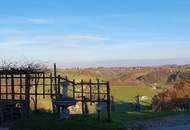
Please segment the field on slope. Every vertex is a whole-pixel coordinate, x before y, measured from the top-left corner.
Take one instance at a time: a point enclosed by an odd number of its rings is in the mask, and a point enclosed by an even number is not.
[[[114,97],[116,102],[135,102],[135,96],[139,95],[142,96],[146,96],[149,98],[145,101],[148,103],[150,103],[151,99],[156,93],[156,91],[149,87],[145,86],[140,87],[136,86],[130,86],[126,87],[120,86],[115,86],[111,88],[111,93]]]

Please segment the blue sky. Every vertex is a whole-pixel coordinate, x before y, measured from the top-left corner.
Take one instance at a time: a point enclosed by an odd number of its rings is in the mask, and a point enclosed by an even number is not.
[[[7,59],[16,60],[29,59],[53,62],[57,62],[61,64],[68,63],[86,62],[107,61],[139,59],[137,60],[150,59],[173,59],[190,58],[190,16],[190,0],[16,0],[0,0],[0,59]]]

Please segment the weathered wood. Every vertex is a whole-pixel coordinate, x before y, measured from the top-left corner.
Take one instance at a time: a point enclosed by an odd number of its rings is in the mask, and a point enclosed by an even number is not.
[[[43,97],[45,100],[45,74],[43,72]]]
[[[53,93],[52,88],[52,81],[53,83],[52,78],[52,72],[50,75],[50,95],[52,100],[53,96],[52,93]]]
[[[107,83],[107,111],[108,121],[111,121],[111,106],[110,99],[111,101],[110,94],[110,85],[108,81]]]
[[[60,91],[61,84],[60,81],[60,75],[58,75],[58,85],[57,98],[61,98]],[[60,106],[58,106],[58,113],[60,113]]]
[[[72,83],[73,91],[73,99],[75,99],[75,80],[73,80],[73,85]]]
[[[6,88],[6,99],[8,99],[8,93],[7,95],[8,91],[8,79],[7,75],[5,75],[5,79],[6,85],[5,84]]]
[[[90,91],[90,101],[92,101],[92,88],[91,81],[92,83],[91,78],[89,81],[90,85],[89,83]],[[91,103],[92,105],[92,102]]]
[[[81,92],[82,96],[81,94],[82,107],[82,114],[84,115],[85,114],[84,105],[84,92],[83,94],[84,91],[83,80],[81,80]]]
[[[24,106],[25,104],[26,117],[29,117],[30,107],[30,76],[31,75],[27,74],[25,76],[25,102]]]
[[[66,80],[70,85],[68,89],[72,93],[68,93],[77,101],[81,101],[82,103],[82,111],[84,115],[85,113],[85,103],[90,102],[88,103],[92,103],[97,102],[98,104],[101,102],[106,102],[107,104],[108,120],[112,119],[111,118],[110,97],[110,89],[109,82],[100,82],[100,80],[97,80],[97,82],[92,82],[92,80],[86,81],[80,80],[82,81],[77,83],[75,80],[70,81],[66,78],[68,77],[62,77],[59,75],[55,77],[52,76],[52,74],[48,75],[39,75],[39,77],[35,76],[35,74],[30,74],[23,76],[21,73],[18,77],[18,75],[14,75],[13,78],[9,75],[4,75],[0,77],[1,83],[0,81],[0,85],[1,89],[3,85],[8,88],[8,90],[2,92],[2,88],[1,90],[0,88],[0,98],[4,97],[5,94],[7,97],[7,99],[11,97],[11,95],[13,99],[13,91],[9,91],[11,87],[21,86],[20,87],[20,91],[16,91],[16,89],[15,88],[14,96],[14,100],[20,102],[24,102],[24,106],[26,109],[27,113],[29,113],[30,97],[31,96],[35,98],[33,99],[37,99],[39,96],[47,98],[45,97],[50,96],[53,100],[53,97],[62,97],[62,93],[61,83],[65,81]],[[30,92],[30,86],[34,86],[34,92]],[[43,91],[38,91],[38,87],[43,87]],[[106,88],[107,92],[104,92],[102,88]],[[14,83],[12,85],[12,79],[14,79]],[[56,86],[56,90],[54,92],[54,86]],[[35,110],[38,110],[37,106],[36,104]],[[9,83],[9,78],[11,79],[11,83]],[[21,82],[25,81],[25,85]],[[21,98],[17,99],[16,98],[17,96]],[[46,90],[50,88],[50,90],[46,91]],[[38,79],[38,81],[43,81],[41,82],[37,82]],[[47,84],[45,81],[47,81],[48,80]],[[55,85],[54,83],[55,80]],[[58,111],[59,113],[59,108]]]
[[[11,78],[11,88],[12,96],[12,100],[15,100],[15,95],[14,92],[15,94],[14,87],[15,87],[14,84],[14,75],[12,73]]]
[[[1,92],[2,94],[1,89],[2,91],[1,84],[1,74],[0,77],[0,101],[1,99]]]
[[[22,74],[20,74],[20,97],[19,95],[20,99],[21,102],[22,99],[22,91],[23,87],[22,78]]]
[[[38,84],[37,78],[37,74],[35,74],[35,80],[34,78],[35,86],[35,93],[34,106],[34,110],[37,111],[37,107],[38,99],[38,88],[37,90],[38,85],[37,82]]]
[[[98,78],[97,80],[98,86],[97,84],[98,90],[98,105],[100,105],[100,86],[99,82],[100,82]]]
[[[62,91],[60,91],[61,87],[60,76],[59,74],[58,77],[58,91],[57,91],[60,98],[61,94],[60,92]]]
[[[57,71],[56,64],[54,64],[54,88],[56,94],[57,92]]]

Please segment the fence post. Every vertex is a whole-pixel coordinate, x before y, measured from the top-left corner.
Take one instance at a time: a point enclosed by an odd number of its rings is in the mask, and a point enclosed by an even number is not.
[[[30,105],[30,75],[28,74],[26,74],[25,81],[25,108],[24,108],[26,112],[26,116],[29,117]]]
[[[73,99],[75,99],[75,80],[73,80]]]
[[[60,92],[61,94],[60,90],[61,86],[60,88],[61,85],[60,80],[60,75],[58,75],[58,92],[57,90],[58,94],[58,98],[60,98]]]
[[[89,82],[90,92],[90,103],[92,106],[92,82],[90,78]]]
[[[14,77],[12,73],[11,75],[11,88],[12,100],[15,100],[15,96],[14,87]]]
[[[0,101],[1,99],[1,74],[0,76]]]
[[[6,101],[8,98],[8,77],[6,73],[5,77],[6,87]]]
[[[54,80],[55,86],[54,87],[56,95],[57,93],[57,74],[56,70],[57,72],[56,66],[56,62],[54,65]],[[57,94],[56,97],[57,99]]]
[[[20,102],[22,99],[22,90],[23,86],[22,81],[22,74],[20,74],[20,82],[19,80],[20,84]]]
[[[51,100],[53,98],[52,91],[52,72],[50,75],[50,90]]]
[[[58,75],[58,92],[57,90],[58,94],[57,92],[57,98],[60,98],[61,94],[60,96],[60,84],[61,86],[60,81],[60,75]],[[58,108],[58,113],[60,113],[60,106],[56,107]]]
[[[110,85],[108,80],[107,82],[107,113],[108,121],[111,121],[111,110],[110,97]]]
[[[35,82],[34,80],[35,84],[35,94],[34,107],[35,111],[37,111],[37,101],[38,103],[37,98],[38,97],[37,94],[38,94],[37,89],[37,74],[35,74]]]
[[[81,87],[82,91],[81,89],[82,95],[81,94],[82,98],[82,114],[84,115],[85,114],[84,107],[84,98],[83,93],[84,89],[83,86],[84,88],[83,84],[83,80],[81,80]]]
[[[46,81],[45,74],[43,72],[43,99],[45,99],[45,85],[46,87],[45,83],[46,85],[45,79]]]

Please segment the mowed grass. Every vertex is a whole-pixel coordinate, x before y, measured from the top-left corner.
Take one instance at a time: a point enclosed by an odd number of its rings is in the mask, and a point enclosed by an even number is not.
[[[183,112],[179,113],[171,112],[113,112],[111,115],[112,119],[109,123],[106,119],[106,115],[104,112],[101,116],[101,120],[99,122],[97,119],[97,115],[95,114],[85,115],[87,116],[79,115],[72,115],[70,120],[60,120],[58,115],[54,114],[46,113],[33,113],[31,117],[28,119],[23,119],[15,121],[11,126],[11,130],[76,130],[74,129],[83,130],[125,130],[127,126],[131,124],[132,122],[142,120],[148,120],[153,119],[180,114],[189,114],[189,112]]]
[[[111,95],[114,96],[114,100],[117,102],[135,102],[135,96],[139,95],[142,96],[147,96],[148,98],[147,103],[150,103],[152,98],[156,93],[156,91],[151,88],[147,86],[130,86],[126,87],[122,86],[115,86],[111,87]]]
[[[135,103],[135,96],[139,95],[142,96],[147,96],[148,98],[149,99],[142,102],[140,103],[144,104],[150,104],[151,102],[152,97],[156,94],[156,90],[154,90],[151,88],[147,86],[126,86],[128,87],[122,86],[111,86],[111,95],[114,96],[114,100],[116,103],[131,102]],[[46,96],[45,99],[41,96],[39,96],[38,99],[38,108],[43,108],[47,110],[51,110],[52,108],[52,104],[51,100],[49,96]],[[89,108],[91,113],[95,112],[95,105],[89,105]],[[31,108],[33,108],[33,102],[31,102]],[[41,89],[38,91],[42,91],[42,87],[38,88]],[[34,91],[33,89],[32,91]]]
[[[83,130],[123,130],[125,129],[123,123],[114,121],[108,122],[105,118],[100,121],[97,120],[97,115],[93,114],[89,115],[72,115],[70,119],[71,120],[60,120],[58,115],[49,113],[33,113],[29,119],[22,119],[15,122],[13,124],[11,129],[14,130],[76,130],[74,129]]]

